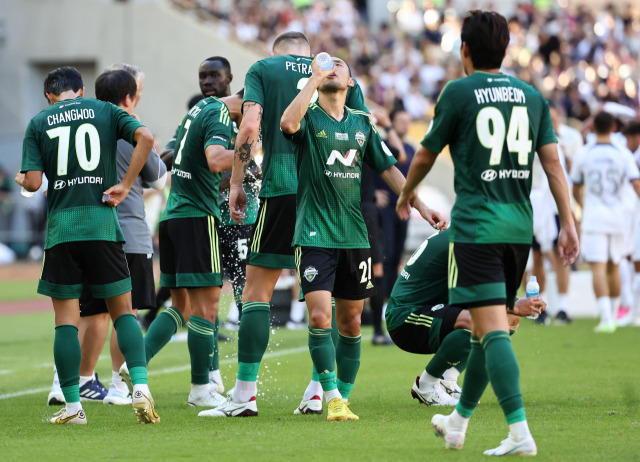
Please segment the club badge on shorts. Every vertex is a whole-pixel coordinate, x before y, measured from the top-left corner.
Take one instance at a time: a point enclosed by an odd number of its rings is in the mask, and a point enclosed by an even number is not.
[[[308,266],[304,271],[303,276],[308,282],[312,282],[316,277],[318,275],[318,271],[315,267],[311,266]]]

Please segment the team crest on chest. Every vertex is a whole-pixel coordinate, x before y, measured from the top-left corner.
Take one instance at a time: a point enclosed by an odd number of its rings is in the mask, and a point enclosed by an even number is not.
[[[360,147],[362,147],[365,141],[365,136],[363,132],[361,131],[357,131],[355,135],[355,138],[358,143]]]
[[[303,276],[308,282],[312,282],[315,279],[318,274],[318,270],[314,267],[312,266],[308,266],[304,271]]]

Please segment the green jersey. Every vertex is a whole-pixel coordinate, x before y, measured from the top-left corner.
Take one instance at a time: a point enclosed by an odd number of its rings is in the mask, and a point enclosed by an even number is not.
[[[448,303],[448,289],[447,272],[450,231],[446,230],[433,235],[424,241],[412,255],[398,277],[391,294],[385,313],[388,330],[392,330],[400,326],[410,314],[426,306]]]
[[[214,216],[219,219],[220,211],[218,203],[218,191],[221,175],[210,171],[205,152],[206,148],[211,145],[219,145],[227,149],[232,136],[232,126],[228,109],[224,103],[215,97],[209,97],[202,100],[191,109],[184,118],[176,134],[176,151],[173,162],[170,194],[161,221],[176,218]]]
[[[361,210],[361,175],[364,160],[377,174],[396,164],[396,160],[381,139],[366,113],[346,108],[342,120],[338,121],[326,113],[319,105],[312,103],[303,118],[300,129],[291,136],[295,151],[299,178],[296,201],[296,220],[293,245],[330,248],[369,248],[368,234]]]
[[[259,198],[266,198],[297,193],[297,184],[296,163],[291,142],[284,137],[280,125],[281,116],[300,90],[305,86],[311,73],[311,57],[292,55],[277,55],[256,62],[251,67],[245,77],[245,89],[244,102],[251,101],[260,104],[264,110],[261,123],[263,156],[262,167],[263,178]],[[368,112],[360,87],[356,85],[348,90],[346,105],[351,108]],[[317,101],[317,93],[313,98],[312,102]],[[239,139],[240,144],[244,141]]]
[[[89,98],[80,97],[57,102],[42,111],[29,122],[24,139],[21,171],[43,171],[48,180],[47,201],[47,229],[45,249],[67,242],[97,240],[117,242],[125,242],[118,220],[116,208],[102,204],[103,191],[118,183],[116,159],[118,138],[133,144],[134,131],[143,125],[115,105]]]
[[[259,203],[258,197],[259,185],[258,181],[250,183],[246,182],[242,185],[247,199],[245,213],[245,218],[242,225],[253,225],[257,218]],[[229,191],[227,190],[220,194],[219,204],[221,213],[220,226],[236,226],[239,224],[231,219],[229,205]],[[256,167],[256,165],[252,158],[249,164],[248,171],[252,166]]]
[[[450,82],[444,88],[438,100],[431,128],[422,142],[422,146],[438,154],[449,143],[455,170],[454,183],[456,198],[451,217],[451,238],[452,242],[477,243],[517,243],[530,244],[532,240],[532,211],[529,198],[531,186],[531,170],[534,151],[544,145],[557,142],[553,129],[547,102],[538,91],[531,86],[511,76],[476,71],[470,76]]]

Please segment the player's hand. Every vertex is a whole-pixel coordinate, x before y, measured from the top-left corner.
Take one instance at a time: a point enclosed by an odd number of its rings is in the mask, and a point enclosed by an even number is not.
[[[435,229],[441,231],[447,229],[448,225],[448,222],[444,216],[440,213],[428,207],[422,202],[414,191],[413,196],[408,200],[412,207],[416,208],[419,212],[422,217]]]
[[[389,203],[389,192],[385,190],[381,190],[377,189],[374,192],[376,205],[378,208],[382,208],[386,207]]]
[[[563,226],[560,231],[558,238],[558,245],[560,256],[563,261],[564,266],[567,266],[573,263],[578,256],[580,251],[580,247],[579,240],[575,225],[571,224],[572,225]]]
[[[413,192],[409,195],[403,192],[402,192],[398,198],[396,205],[396,212],[400,219],[404,221],[408,221],[411,211],[411,202],[412,198],[416,196],[415,192]]]
[[[383,127],[387,127],[391,126],[391,121],[387,110],[381,107],[377,106],[373,106],[369,109],[371,110],[371,115],[374,120],[374,124]]]
[[[23,186],[24,181],[26,176],[25,173],[18,172],[16,175],[15,180],[15,181],[19,186]]]
[[[315,57],[311,64],[312,71],[312,75],[318,77],[320,81],[324,80],[327,77],[333,74],[335,70],[335,65],[333,69],[326,70],[322,70],[317,62],[316,58]]]
[[[528,298],[523,298],[516,301],[514,308],[514,313],[518,316],[522,317],[539,315],[541,313],[546,310],[547,304],[542,298],[538,297],[530,297]]]
[[[229,198],[229,203],[230,215],[233,221],[239,224],[243,224],[243,222],[246,217],[245,213],[246,211],[247,200],[246,195],[243,188],[231,185],[230,189]]]
[[[518,327],[519,327],[520,317],[509,313],[507,314],[509,329],[513,331],[517,331]]]
[[[119,205],[127,196],[129,192],[129,188],[127,188],[121,183],[117,183],[119,184],[115,185],[103,192],[103,196],[102,200],[104,204],[108,206],[115,207]],[[108,200],[104,199],[108,196]]]

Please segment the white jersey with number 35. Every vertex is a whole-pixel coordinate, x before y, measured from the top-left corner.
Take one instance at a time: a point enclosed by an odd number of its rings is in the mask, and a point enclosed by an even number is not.
[[[582,223],[582,230],[586,232],[609,234],[622,234],[625,228],[620,224],[625,214],[624,195],[624,184],[640,177],[640,173],[631,153],[627,149],[611,144],[587,144],[576,156],[571,171],[571,178],[575,185],[584,185],[584,203]]]

